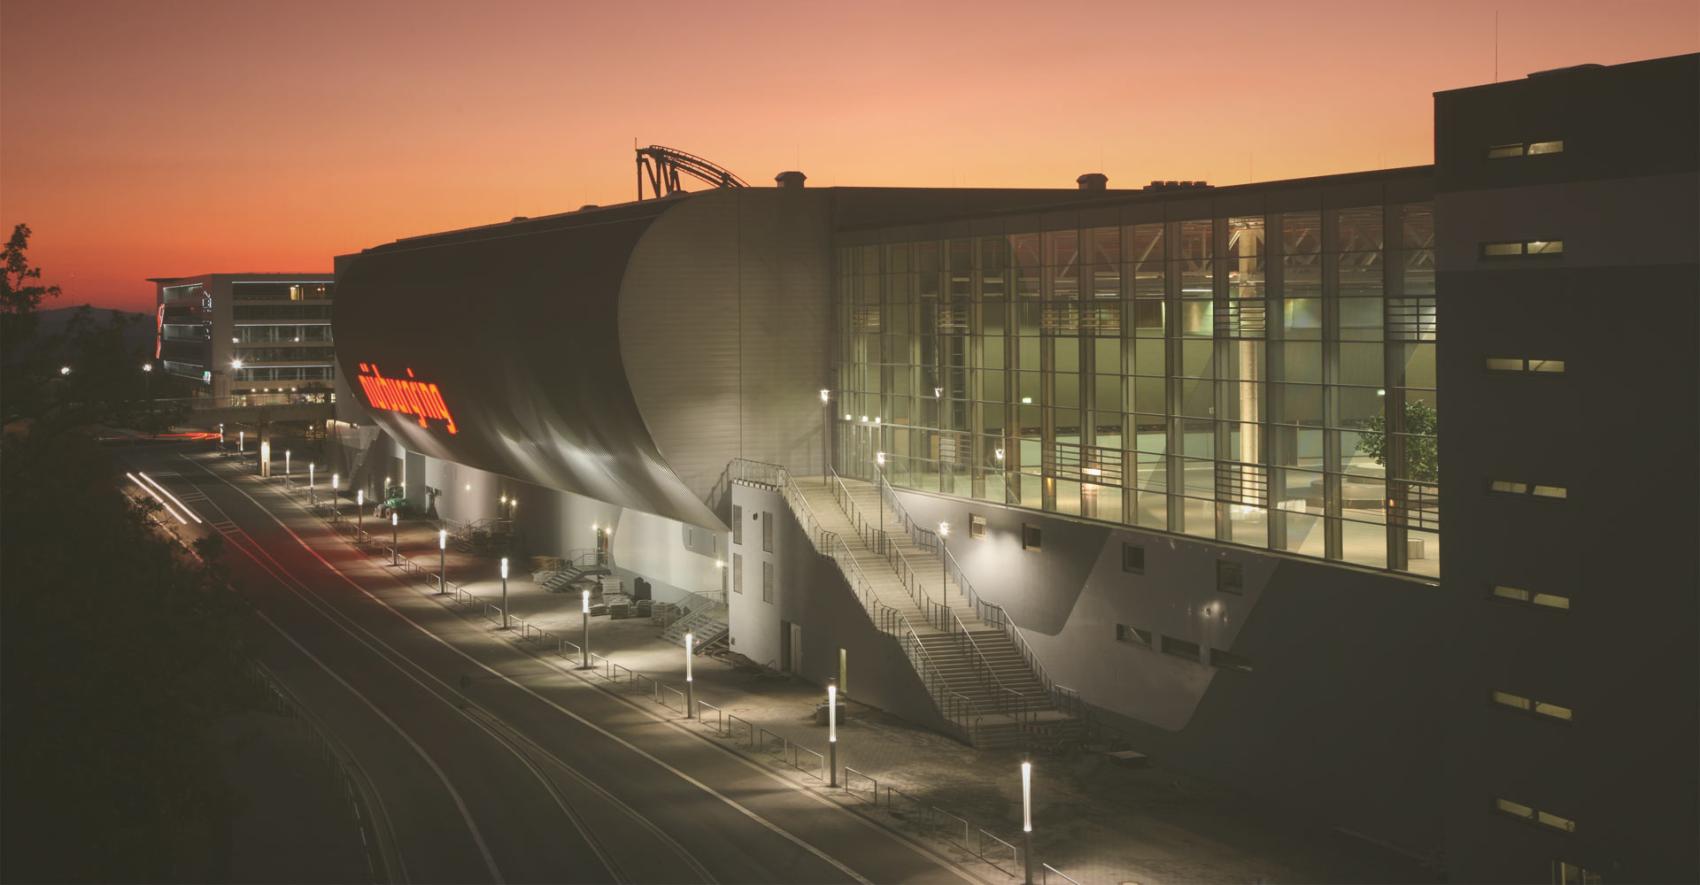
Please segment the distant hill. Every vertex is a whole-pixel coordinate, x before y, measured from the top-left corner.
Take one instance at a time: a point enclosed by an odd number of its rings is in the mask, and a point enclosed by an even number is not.
[[[153,318],[150,314],[89,307],[91,318],[98,325],[104,325],[111,322],[114,315],[121,315],[130,319],[126,332],[126,341],[133,346],[146,347],[151,356],[151,342],[156,332]],[[74,315],[83,308],[77,306],[42,309],[37,312],[39,319],[33,340],[21,350],[26,350],[63,333]]]

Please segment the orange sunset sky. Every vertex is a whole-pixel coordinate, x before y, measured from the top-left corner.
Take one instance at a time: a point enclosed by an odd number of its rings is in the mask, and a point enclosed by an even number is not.
[[[1254,2],[795,3],[337,2],[3,0],[0,4],[0,223],[32,225],[31,257],[65,293],[58,303],[148,309],[154,295],[144,277],[220,271],[329,271],[332,256],[406,235],[633,199],[632,142],[668,144],[708,157],[763,185],[780,169],[802,168],[813,185],[1072,186],[1076,174],[1100,169],[1122,188],[1165,177],[1229,184],[1431,162],[1432,92],[1495,79],[1494,9],[1499,10],[1498,77],[1586,62],[1615,63],[1700,49],[1700,4],[1687,0]]]

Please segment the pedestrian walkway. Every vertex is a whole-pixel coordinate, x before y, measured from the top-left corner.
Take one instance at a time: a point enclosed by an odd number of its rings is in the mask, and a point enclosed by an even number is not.
[[[1131,768],[1102,753],[1045,754],[1034,758],[1034,854],[1068,878],[1051,873],[1049,881],[1091,883],[1210,881],[1427,881],[1434,875],[1406,857],[1284,816],[1280,810],[1257,806],[1205,781],[1157,766]],[[839,727],[840,789],[831,790],[813,754],[827,754],[827,728],[814,714],[825,699],[822,688],[733,658],[723,660],[699,654],[691,662],[702,735],[774,767],[844,803],[859,805],[877,821],[909,830],[924,824],[927,842],[994,877],[997,868],[1019,881],[1018,857],[995,841],[1020,844],[1020,754],[1014,750],[973,748],[857,702],[855,681],[845,687],[846,714]],[[682,719],[685,651],[647,618],[591,617],[589,647],[595,670],[578,670],[584,624],[577,595],[545,592],[518,563],[510,563],[508,605],[513,641],[571,674],[631,698],[656,714]],[[477,604],[456,606],[472,623],[498,631],[501,584],[498,560],[456,550],[443,553],[449,586]],[[435,523],[410,519],[397,526],[399,575],[433,594],[439,557]],[[390,525],[364,521],[376,544],[365,549],[376,560],[389,560]],[[336,512],[344,523],[353,523],[353,502],[341,501]],[[289,496],[304,507],[307,495],[297,488]],[[283,492],[281,481],[252,479]],[[326,543],[347,543],[349,531],[339,540],[315,534]]]

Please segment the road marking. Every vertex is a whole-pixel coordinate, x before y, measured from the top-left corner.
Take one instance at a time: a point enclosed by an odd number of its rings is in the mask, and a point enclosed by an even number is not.
[[[358,698],[362,703],[387,724],[422,758],[438,777],[458,808],[495,882],[501,883],[505,881],[462,797],[429,753],[363,693],[349,683],[264,613],[255,608],[255,614],[269,626],[334,680]],[[236,548],[281,584],[283,580],[239,543]]]
[[[798,836],[780,827],[723,793],[595,723],[567,709],[473,657],[430,631],[367,590],[322,556],[280,519],[250,494],[197,462],[191,462],[249,500],[296,541],[299,546],[342,580],[426,636],[483,670],[694,786],[838,870],[862,885],[873,885],[870,881],[840,861]],[[750,763],[750,768],[765,775],[772,774]],[[972,882],[951,864],[945,867]],[[828,807],[843,810],[835,804],[819,799]],[[889,837],[889,833],[876,828],[876,832]],[[853,815],[854,819],[873,825]],[[795,786],[780,779],[788,787]]]

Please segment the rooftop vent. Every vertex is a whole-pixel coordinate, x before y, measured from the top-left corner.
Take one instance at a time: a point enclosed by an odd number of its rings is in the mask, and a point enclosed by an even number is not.
[[[1101,193],[1107,191],[1107,176],[1102,173],[1093,172],[1083,174],[1077,177],[1076,181],[1080,191]]]
[[[1148,191],[1158,191],[1192,189],[1205,189],[1213,187],[1204,181],[1153,180],[1142,189]]]
[[[524,216],[516,216],[510,219],[510,223],[524,221],[528,220],[528,217]]]
[[[800,171],[784,171],[775,176],[775,180],[779,188],[786,189],[802,189],[805,185],[806,175]]]
[[[599,208],[598,204],[584,204],[579,207],[577,211],[582,212],[593,210]]]

